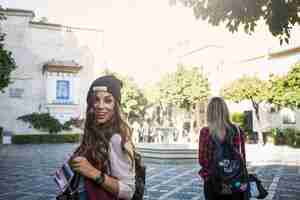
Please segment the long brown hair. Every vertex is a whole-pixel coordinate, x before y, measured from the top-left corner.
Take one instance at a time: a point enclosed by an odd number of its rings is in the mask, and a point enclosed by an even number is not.
[[[232,121],[231,123],[230,118],[229,110],[223,98],[219,97],[212,97],[208,105],[207,112],[207,119],[208,125],[210,132],[213,136],[216,136],[220,137],[220,134],[221,132],[226,130],[227,129],[231,129],[232,125]]]
[[[129,149],[125,147],[125,143],[128,143],[134,148],[131,138],[131,130],[128,125],[126,121],[122,117],[119,102],[115,100],[114,113],[110,121],[100,125],[96,123],[94,103],[95,101],[95,96],[90,96],[87,101],[86,120],[84,129],[84,133],[82,138],[81,143],[75,151],[74,156],[82,156],[86,157],[89,162],[96,168],[107,173],[110,167],[109,158],[109,142],[114,133],[120,134],[122,139],[121,146],[122,150],[127,154],[133,163],[133,152]]]

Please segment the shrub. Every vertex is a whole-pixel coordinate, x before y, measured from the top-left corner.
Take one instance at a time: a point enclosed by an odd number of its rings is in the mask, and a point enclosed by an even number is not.
[[[235,112],[231,114],[231,118],[232,122],[236,123],[237,124],[243,129],[245,129],[245,114],[243,113],[237,112]]]
[[[282,145],[286,143],[285,138],[285,137],[282,130],[278,128],[272,128],[272,130],[271,131],[275,146],[276,145]]]
[[[67,121],[64,123],[62,128],[64,129],[62,130],[71,130],[71,126],[75,126],[74,127],[83,129],[84,121],[84,119],[76,118],[71,118],[71,119]]]
[[[283,133],[285,137],[286,144],[293,147],[294,145],[295,147],[296,132],[296,130],[292,128],[285,128],[287,129],[283,129]]]
[[[46,131],[50,133],[57,133],[63,130],[71,130],[71,125],[73,125],[75,120],[71,119],[63,124],[60,123],[57,119],[53,117],[48,113],[31,113],[33,114],[24,115],[17,118],[19,120],[21,120],[28,123],[34,128],[42,131]]]
[[[68,120],[70,121],[66,121],[62,126],[62,129],[65,130],[71,130],[71,125],[73,124],[72,120]]]
[[[274,141],[275,146],[276,145],[280,145],[287,144],[288,146],[300,148],[300,130],[297,130],[293,128],[288,128],[282,129],[276,128],[272,128],[272,135],[271,135]]]
[[[300,148],[300,130],[297,130],[295,133],[295,147]]]
[[[61,131],[62,130],[62,126],[60,122],[55,118],[49,115],[51,114],[47,113],[31,113],[33,114],[24,115],[17,118],[17,120],[21,120],[25,122],[30,123],[33,127],[33,128],[44,131],[48,131],[50,133],[56,133]]]
[[[58,143],[75,143],[79,142],[80,136],[80,134],[58,134],[54,135],[48,134],[41,134],[37,135],[13,135],[12,138],[12,143],[15,144],[33,144]]]

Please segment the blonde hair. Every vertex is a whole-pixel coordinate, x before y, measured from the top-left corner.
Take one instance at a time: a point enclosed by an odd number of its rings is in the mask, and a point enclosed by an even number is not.
[[[232,124],[230,120],[230,117],[229,110],[223,98],[221,97],[212,97],[208,104],[207,113],[207,121],[210,132],[212,135],[220,137],[222,132],[226,130],[226,128],[230,128]]]

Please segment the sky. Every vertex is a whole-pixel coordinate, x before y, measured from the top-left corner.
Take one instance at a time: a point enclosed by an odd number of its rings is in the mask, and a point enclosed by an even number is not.
[[[182,60],[180,56],[197,49],[207,46],[218,46],[215,48],[204,48],[197,59],[209,64],[211,60],[216,58],[231,61],[264,54],[270,49],[277,49],[279,46],[279,41],[271,36],[266,26],[262,24],[258,27],[256,32],[251,36],[241,32],[233,34],[228,31],[222,26],[218,27],[214,27],[201,20],[196,20],[191,9],[179,5],[173,6],[169,6],[169,0],[89,0],[82,1],[66,0],[0,0],[0,5],[6,8],[15,8],[32,10],[36,13],[36,18],[46,17],[49,22],[66,25],[102,29],[104,30],[104,41],[105,65],[113,71],[129,75],[135,79],[139,84],[144,85],[155,82],[164,74],[176,70],[176,64]],[[293,32],[291,42],[292,46],[300,43]]]

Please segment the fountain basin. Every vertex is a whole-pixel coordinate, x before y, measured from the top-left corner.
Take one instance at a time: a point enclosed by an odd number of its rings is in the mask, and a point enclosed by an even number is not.
[[[143,158],[144,162],[148,163],[163,164],[193,164],[198,163],[198,146],[195,144],[165,144],[145,143],[138,143],[140,144],[136,144],[137,151],[140,152]]]

